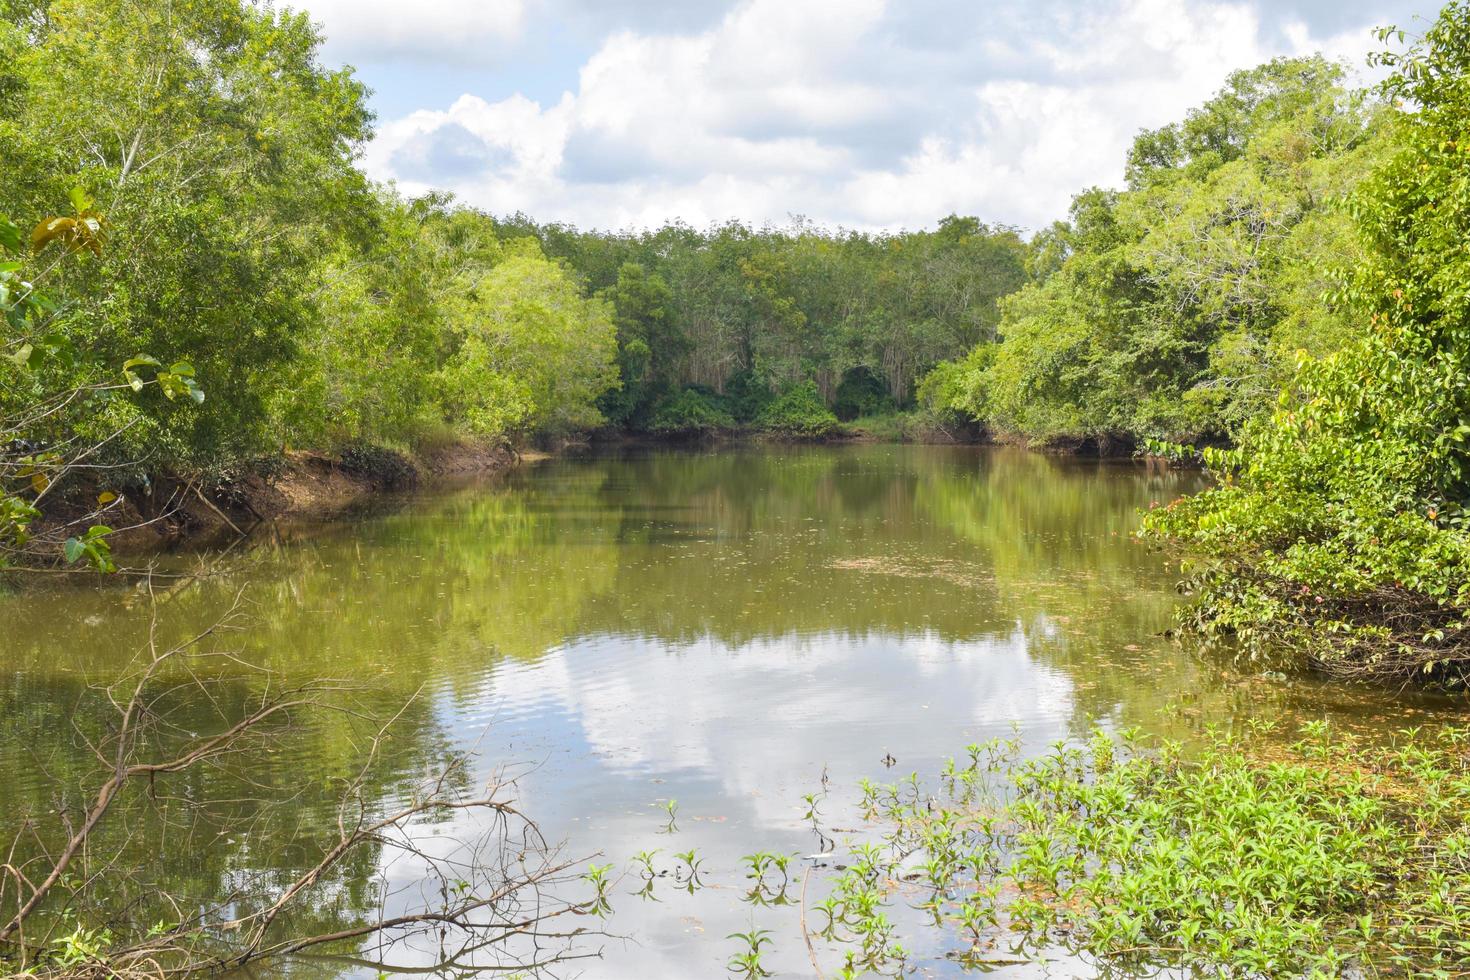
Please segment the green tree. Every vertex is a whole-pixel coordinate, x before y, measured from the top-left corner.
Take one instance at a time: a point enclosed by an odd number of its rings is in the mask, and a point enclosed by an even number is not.
[[[615,285],[602,294],[612,303],[618,342],[618,364],[621,386],[604,393],[598,405],[609,423],[622,427],[645,417],[653,401],[673,383],[679,362],[688,350],[688,340],[673,324],[672,291],[661,276],[650,272],[641,264],[632,261],[621,264]]]
[[[1385,93],[1408,108],[1395,120],[1393,153],[1355,193],[1351,209],[1365,247],[1364,259],[1344,274],[1338,299],[1356,311],[1365,335],[1358,343],[1320,359],[1306,358],[1273,414],[1247,425],[1238,450],[1206,456],[1222,477],[1222,486],[1153,515],[1148,528],[1211,558],[1199,568],[1196,624],[1210,634],[1236,634],[1251,655],[1287,654],[1334,672],[1352,676],[1425,678],[1461,685],[1470,674],[1470,639],[1465,618],[1470,596],[1470,538],[1465,531],[1465,506],[1470,497],[1470,399],[1465,382],[1470,351],[1470,159],[1470,3],[1450,3],[1424,37],[1406,51],[1385,53],[1380,60],[1394,69]]]
[[[947,407],[969,412],[996,427],[1040,441],[1084,437],[1229,440],[1246,420],[1265,411],[1294,368],[1298,349],[1320,354],[1341,348],[1352,337],[1352,322],[1340,305],[1321,303],[1328,269],[1359,256],[1350,221],[1338,203],[1368,171],[1388,141],[1381,104],[1345,87],[1342,68],[1315,57],[1280,60],[1232,75],[1221,92],[1181,123],[1139,135],[1130,154],[1127,191],[1088,190],[1074,200],[1069,221],[1037,237],[1027,258],[1036,280],[1002,302],[997,351],[974,362],[981,373],[962,383],[942,386],[960,399]]]
[[[489,269],[464,293],[447,298],[445,313],[456,348],[438,375],[446,418],[459,422],[474,434],[489,437],[510,437],[538,431],[562,433],[601,424],[595,400],[616,383],[616,332],[605,301],[583,297],[576,283],[560,265],[543,257],[533,241]]]
[[[71,296],[50,294],[47,280],[61,279],[63,271],[75,263],[97,264],[105,250],[107,224],[83,190],[73,189],[74,214],[42,218],[27,237],[15,223],[0,215],[0,571],[21,564],[82,562],[100,571],[115,571],[107,538],[113,532],[106,522],[123,499],[114,490],[92,483],[84,500],[72,495],[71,514],[38,529],[43,504],[77,469],[93,469],[107,443],[126,434],[142,415],[134,414],[105,437],[81,438],[64,422],[69,407],[80,406],[98,416],[107,417],[118,402],[130,403],[131,412],[146,412],[130,397],[151,387],[183,405],[199,405],[205,401],[192,364],[180,361],[168,366],[143,352],[111,366],[76,344],[67,328],[82,311]]]
[[[326,71],[315,60],[320,37],[305,16],[232,0],[167,0],[144,4],[112,0],[52,0],[4,7],[0,48],[16,53],[4,70],[5,112],[0,115],[0,209],[15,214],[53,214],[72,186],[81,185],[113,223],[109,246],[97,262],[65,270],[59,290],[76,299],[78,312],[67,327],[73,341],[98,355],[97,364],[113,365],[141,350],[166,350],[190,358],[210,381],[211,398],[196,410],[147,413],[108,449],[117,460],[159,454],[176,465],[213,463],[253,452],[274,441],[268,402],[312,323],[312,279],[318,259],[357,222],[371,201],[367,182],[353,164],[356,151],[370,131],[363,87],[346,71]],[[70,425],[86,438],[106,434],[136,410],[117,402],[104,417],[81,405],[66,414]]]

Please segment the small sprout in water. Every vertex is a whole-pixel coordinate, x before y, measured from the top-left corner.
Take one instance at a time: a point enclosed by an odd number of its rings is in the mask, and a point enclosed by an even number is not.
[[[806,809],[802,819],[812,824],[815,829],[820,819],[819,804],[825,793],[809,793],[802,796]]]
[[[822,913],[825,917],[825,923],[817,932],[823,939],[832,940],[836,937],[836,929],[843,912],[843,903],[841,898],[834,893],[813,906],[814,910]]]
[[[687,890],[691,893],[702,885],[699,876],[702,860],[697,855],[697,850],[693,848],[685,852],[676,853],[675,856],[684,866],[675,869],[676,880],[686,883]]]
[[[594,897],[582,906],[582,913],[603,917],[612,912],[608,895],[612,883],[608,876],[614,865],[610,863],[605,865],[590,864],[583,877],[593,885],[595,892]]]
[[[870,820],[875,819],[879,811],[879,798],[880,788],[870,780],[862,777],[859,781],[859,788],[862,794],[859,804],[864,820]]]
[[[764,978],[772,974],[762,966],[762,948],[771,943],[769,930],[752,928],[749,932],[731,934],[726,938],[739,940],[743,948],[731,956],[728,962],[728,971],[742,978]]]
[[[748,865],[749,869],[746,877],[759,881],[763,879],[767,870],[771,865],[772,859],[776,856],[768,852],[761,851],[741,857],[741,861]]]
[[[632,861],[641,877],[650,879],[655,877],[657,873],[653,865],[653,859],[659,852],[659,848],[650,850],[643,850],[634,855]]]
[[[676,816],[679,807],[676,799],[670,799],[663,805],[668,817],[667,823],[662,832],[669,834],[677,833]]]

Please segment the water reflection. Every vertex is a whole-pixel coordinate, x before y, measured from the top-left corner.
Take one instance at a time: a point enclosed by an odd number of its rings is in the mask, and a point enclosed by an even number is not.
[[[366,705],[387,712],[423,688],[386,753],[371,791],[384,807],[403,792],[406,779],[452,748],[475,748],[486,768],[512,761],[535,765],[521,784],[521,804],[574,853],[601,850],[621,867],[641,849],[698,850],[712,886],[676,901],[675,889],[654,888],[658,903],[626,896],[643,882],[622,886],[610,928],[638,941],[612,945],[584,973],[592,977],[716,975],[729,952],[721,937],[754,921],[738,856],[747,851],[807,852],[820,845],[802,819],[802,797],[830,779],[834,811],[857,778],[935,768],[966,742],[1019,729],[1032,749],[1099,721],[1180,735],[1264,711],[1398,718],[1387,699],[1244,679],[1185,652],[1164,637],[1176,600],[1167,561],[1131,538],[1139,509],[1195,488],[1194,475],[966,448],[846,447],[700,453],[657,452],[541,464],[492,485],[412,501],[363,522],[298,531],[258,548],[230,573],[197,581],[163,596],[159,629],[167,642],[211,622],[245,589],[252,625],[235,638],[241,657],[292,678],[350,677]],[[67,724],[101,724],[86,686],[117,673],[146,636],[147,604],[138,591],[115,586],[0,600],[0,763],[13,777],[0,817],[10,824],[53,803],[53,775],[87,763]],[[247,840],[151,849],[137,857],[182,890],[204,895],[241,870],[296,867],[306,860],[286,830],[323,819],[327,785],[358,762],[362,735],[345,722],[299,733],[247,773],[218,773],[213,789],[230,798],[232,778],[274,788],[289,800]],[[372,868],[370,860],[349,873],[339,914],[361,909],[375,874],[406,882],[412,867]],[[784,932],[768,962],[799,976],[809,973],[803,950]],[[680,833],[659,837],[668,800],[677,799]]]

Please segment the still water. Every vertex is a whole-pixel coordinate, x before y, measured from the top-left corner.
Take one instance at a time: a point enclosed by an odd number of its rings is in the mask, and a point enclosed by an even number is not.
[[[478,778],[507,767],[519,776],[514,799],[569,856],[595,855],[622,873],[636,852],[658,848],[660,865],[692,847],[703,860],[703,886],[692,893],[660,880],[649,897],[631,874],[611,889],[613,912],[579,948],[602,954],[561,971],[594,978],[720,977],[735,946],[726,935],[754,927],[773,930],[765,966],[784,976],[812,976],[794,909],[745,903],[740,855],[759,850],[805,855],[834,845],[813,837],[802,796],[826,789],[822,814],[843,848],[861,834],[851,791],[858,780],[931,773],[969,742],[1016,733],[1029,753],[1100,724],[1187,739],[1258,715],[1332,719],[1354,728],[1384,728],[1435,717],[1436,704],[1234,672],[1170,639],[1177,572],[1168,558],[1131,537],[1141,509],[1199,488],[1197,475],[977,448],[845,446],[697,452],[654,451],[543,462],[485,484],[398,501],[347,521],[266,533],[204,577],[170,578],[198,567],[196,556],[165,560],[150,601],[142,585],[122,583],[0,597],[0,825],[73,804],[89,764],[81,733],[107,722],[98,687],[118,677],[154,631],[162,644],[206,628],[239,601],[244,618],[220,639],[242,665],[214,664],[216,688],[246,700],[266,667],[279,685],[338,678],[360,715],[311,719],[249,764],[215,766],[176,792],[219,801],[208,818],[137,832],[127,847],[142,884],[117,885],[120,904],[153,887],[204,899],[263,870],[302,868],[312,827],[331,820],[342,781],[362,763],[365,718],[402,712],[365,785],[369,805],[385,809],[445,752],[471,751]],[[372,904],[370,882],[413,873],[365,861],[348,867],[322,922]],[[942,936],[912,937],[919,975],[954,975]],[[1086,974],[1085,962],[1064,960],[1003,970],[1016,976]],[[210,708],[180,700],[168,718],[180,731],[207,725]]]

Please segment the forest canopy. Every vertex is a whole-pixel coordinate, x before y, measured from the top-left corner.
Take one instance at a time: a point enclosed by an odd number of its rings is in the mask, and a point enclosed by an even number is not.
[[[1043,442],[1074,437],[1110,437],[1129,444],[1150,438],[1228,442],[1245,422],[1268,408],[1303,356],[1320,356],[1343,348],[1358,332],[1344,304],[1328,300],[1332,271],[1358,261],[1363,247],[1342,202],[1388,149],[1392,113],[1380,97],[1348,87],[1344,69],[1319,57],[1283,59],[1232,75],[1218,94],[1177,123],[1138,135],[1127,157],[1128,186],[1122,190],[1090,189],[1074,198],[1069,218],[1038,234],[1031,244],[1037,277],[1003,302],[996,338],[941,368],[925,381],[926,403],[984,420],[992,429]]]
[[[1338,304],[1322,304],[1329,269],[1355,260],[1359,247],[1340,201],[1384,153],[1390,109],[1320,57],[1283,60],[1232,75],[1218,95],[1176,124],[1140,134],[1128,156],[1128,188],[1079,193],[1068,219],[1036,234],[955,215],[928,231],[869,234],[797,222],[784,228],[666,226],[639,232],[600,232],[484,214],[439,194],[412,201],[367,180],[356,163],[373,123],[362,84],[319,60],[321,36],[305,16],[237,0],[135,5],[109,0],[6,3],[0,42],[7,56],[0,84],[0,210],[23,227],[66,211],[75,192],[107,223],[106,248],[57,263],[21,256],[19,274],[45,278],[59,309],[46,328],[87,356],[0,368],[0,410],[9,419],[41,391],[115,377],[119,363],[140,353],[190,363],[208,397],[202,404],[155,406],[106,391],[55,414],[28,440],[107,439],[109,459],[182,469],[216,469],[288,446],[331,449],[363,442],[410,448],[428,439],[473,438],[519,442],[609,427],[670,435],[746,427],[829,433],[832,426],[795,427],[768,407],[813,385],[824,408],[842,422],[920,407],[1035,440],[1101,435],[1225,441],[1273,400],[1299,357],[1340,350],[1354,332]],[[7,337],[7,354],[34,341]]]

